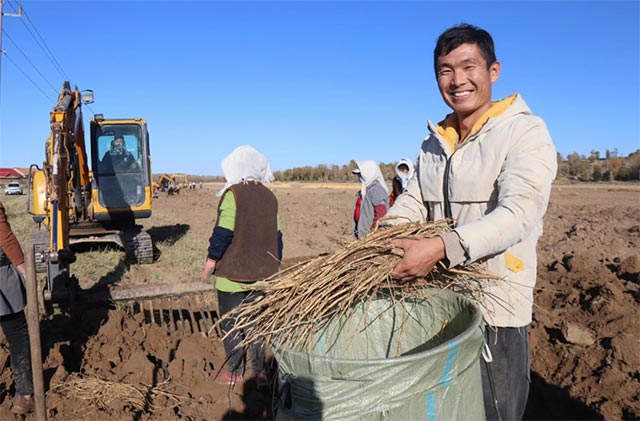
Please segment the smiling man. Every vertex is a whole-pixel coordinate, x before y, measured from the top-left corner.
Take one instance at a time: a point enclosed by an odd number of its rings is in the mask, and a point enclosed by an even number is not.
[[[404,256],[394,269],[393,276],[405,281],[424,276],[440,261],[449,268],[476,262],[484,263],[488,271],[500,277],[501,281],[479,280],[484,293],[481,303],[486,324],[486,341],[493,358],[492,363],[481,364],[486,418],[509,420],[522,419],[529,391],[530,371],[528,333],[532,315],[533,291],[536,281],[536,243],[541,234],[543,216],[546,211],[552,182],[556,173],[556,151],[543,120],[533,115],[520,95],[515,94],[498,101],[492,102],[492,85],[500,77],[501,65],[496,59],[492,36],[484,30],[468,24],[462,24],[446,30],[439,36],[434,52],[435,75],[443,101],[454,111],[437,125],[429,122],[429,134],[422,144],[418,165],[418,176],[411,180],[405,193],[399,196],[388,214],[399,219],[418,221],[451,218],[453,230],[433,239],[396,239],[393,244],[404,249]]]

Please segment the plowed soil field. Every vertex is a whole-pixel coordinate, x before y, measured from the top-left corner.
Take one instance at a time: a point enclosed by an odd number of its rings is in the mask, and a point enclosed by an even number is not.
[[[640,411],[640,185],[603,184],[599,185],[555,185],[539,247],[538,280],[531,336],[532,385],[525,419],[639,419]],[[180,299],[165,299],[131,305],[99,305],[79,302],[72,312],[56,311],[42,319],[41,330],[48,418],[66,420],[77,419],[194,420],[273,419],[274,388],[258,386],[247,372],[244,383],[230,387],[213,382],[225,358],[222,343],[210,324],[217,319],[217,305],[212,293]],[[161,195],[154,203],[154,215],[143,223],[155,242],[156,260],[152,265],[128,266],[120,249],[78,250],[78,261],[74,267],[82,287],[198,282],[215,216],[218,185],[206,184],[202,189],[184,190],[178,195]],[[279,201],[285,248],[285,265],[339,249],[349,238],[349,220],[357,185],[329,185],[273,184],[273,189]],[[0,419],[12,419],[10,411],[13,386],[6,341],[0,343]],[[3,202],[9,211],[12,205],[3,198]]]

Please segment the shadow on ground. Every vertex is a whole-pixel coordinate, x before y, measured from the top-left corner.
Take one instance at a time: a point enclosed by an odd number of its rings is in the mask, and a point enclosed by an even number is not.
[[[581,402],[571,397],[566,389],[548,383],[536,373],[532,371],[529,397],[523,420],[603,420],[601,415]]]
[[[190,227],[188,224],[174,224],[176,225],[159,226],[155,226],[147,230],[148,233],[151,237],[154,243],[161,242],[168,242],[169,244],[173,244],[179,240],[189,231]]]
[[[242,395],[245,408],[242,412],[232,410],[223,415],[222,420],[225,421],[266,420],[273,420],[275,416],[275,409],[274,394],[277,372],[277,363],[272,357],[268,357],[266,363],[267,371],[269,380],[266,385],[259,385],[254,377],[247,377],[243,386],[243,391]]]
[[[189,231],[190,227],[188,224],[176,224],[167,226],[153,227],[146,231],[151,236],[153,245],[153,259],[155,263],[161,256],[161,252],[156,245],[161,242],[166,242],[170,245],[172,245],[182,238]]]

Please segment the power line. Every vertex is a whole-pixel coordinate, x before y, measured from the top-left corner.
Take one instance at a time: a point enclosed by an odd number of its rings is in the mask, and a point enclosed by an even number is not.
[[[29,23],[30,27],[21,19],[22,23],[33,39],[61,76],[66,80],[71,80],[60,64],[33,22],[20,3],[16,0],[3,0],[14,10],[19,10],[20,16],[24,16]],[[57,93],[58,91],[35,65],[13,39],[9,35],[4,29],[2,31],[12,43],[20,52],[47,84]],[[10,57],[4,54],[11,62],[49,101],[50,99],[40,86]],[[87,105],[87,106],[92,113],[94,111]]]
[[[4,29],[3,28],[2,32],[13,44],[16,48],[31,65],[35,70],[42,78],[53,90],[55,92],[57,92],[56,88],[51,84],[49,80],[45,77],[35,65],[18,45]]]
[[[4,13],[3,10],[3,0],[0,0],[0,75],[1,73],[1,60],[3,53],[4,55],[4,50],[2,47],[2,30],[1,32],[3,19],[4,16],[21,17],[22,15],[22,8],[23,7],[19,6],[18,11],[19,12],[14,14]],[[1,87],[1,82],[0,85]]]
[[[21,69],[21,68],[10,56],[5,53],[5,57],[30,81],[45,97],[49,102],[51,99],[31,78],[25,71]]]
[[[13,10],[14,13],[18,13],[18,9],[13,5],[11,5],[10,0],[7,0],[6,3],[10,5],[10,6]]]
[[[56,69],[65,80],[71,80],[68,76],[64,71],[59,63],[56,59],[55,56],[48,46],[31,20],[26,11],[22,7],[23,15],[28,21],[33,28],[33,31],[28,27],[24,20],[21,20],[23,24],[32,37],[36,42],[40,48],[49,59]],[[13,0],[16,4],[20,5],[17,1]],[[38,37],[34,36],[34,30]]]

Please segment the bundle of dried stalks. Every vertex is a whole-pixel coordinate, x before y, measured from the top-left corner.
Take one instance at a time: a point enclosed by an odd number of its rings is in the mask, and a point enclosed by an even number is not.
[[[400,282],[391,278],[390,273],[402,257],[403,250],[392,246],[391,239],[402,237],[429,238],[449,230],[446,220],[426,223],[406,223],[379,230],[348,244],[333,254],[319,257],[283,270],[268,279],[265,286],[261,288],[263,296],[252,303],[244,304],[224,316],[236,318],[235,326],[227,335],[244,332],[244,339],[238,348],[246,347],[253,341],[263,341],[287,348],[312,348],[315,335],[325,327],[332,317],[347,314],[356,302],[364,302],[384,296],[397,300],[408,298],[428,299],[442,289],[451,289],[477,299],[480,293],[476,279],[491,277],[480,272],[479,266],[471,265],[465,270],[447,270],[437,265],[427,277],[408,282]]]
[[[155,404],[159,397],[164,397],[169,402],[180,404],[185,398],[175,393],[169,391],[170,387],[169,382],[163,382],[155,386],[137,385],[105,381],[95,377],[75,374],[52,389],[63,397],[83,400],[87,402],[88,406],[92,406],[102,410],[109,410],[112,403],[116,402],[125,406],[131,406],[134,410],[152,412],[165,408],[168,405]]]

